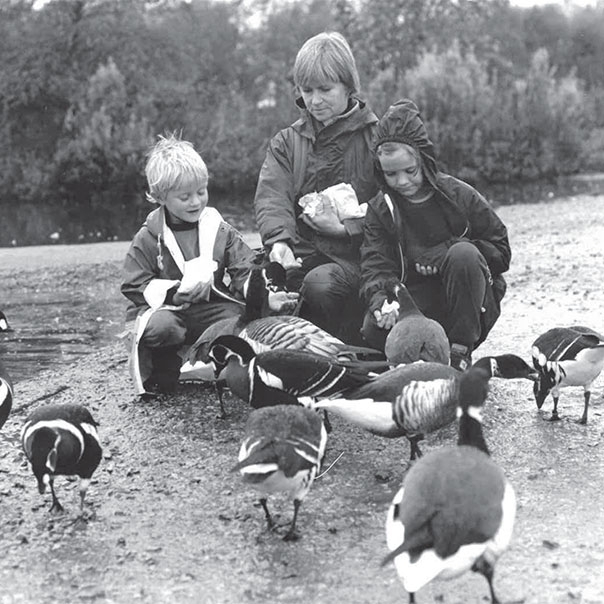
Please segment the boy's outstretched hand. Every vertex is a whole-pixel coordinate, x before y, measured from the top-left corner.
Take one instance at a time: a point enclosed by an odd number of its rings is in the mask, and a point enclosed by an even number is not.
[[[400,306],[398,301],[389,302],[385,299],[381,308],[382,309],[377,309],[373,312],[378,327],[387,330],[391,329],[398,320]]]
[[[268,301],[270,310],[277,313],[284,314],[291,313],[295,308],[299,299],[299,293],[293,292],[278,291],[276,292],[269,292]]]

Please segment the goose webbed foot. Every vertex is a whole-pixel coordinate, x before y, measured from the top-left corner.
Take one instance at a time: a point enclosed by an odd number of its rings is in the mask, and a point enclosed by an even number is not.
[[[552,422],[559,421],[560,421],[560,418],[557,412],[558,411],[553,411],[551,416],[548,421]]]

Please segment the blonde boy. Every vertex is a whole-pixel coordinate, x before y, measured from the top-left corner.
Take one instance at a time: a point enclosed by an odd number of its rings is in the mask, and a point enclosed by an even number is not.
[[[126,257],[121,292],[129,300],[126,321],[135,321],[131,365],[131,370],[138,394],[153,392],[167,393],[174,390],[180,375],[181,359],[178,353],[182,347],[195,341],[208,326],[221,319],[239,315],[243,310],[243,288],[256,254],[244,241],[240,233],[223,219],[216,209],[208,206],[208,170],[203,160],[191,143],[171,135],[160,138],[149,154],[145,169],[149,190],[146,198],[159,206],[148,215],[145,222],[133,239]],[[228,287],[224,280],[227,272],[230,277]]]

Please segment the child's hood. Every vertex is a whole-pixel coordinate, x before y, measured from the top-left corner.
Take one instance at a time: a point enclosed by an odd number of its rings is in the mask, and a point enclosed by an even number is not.
[[[433,144],[428,135],[424,124],[421,118],[419,109],[414,102],[408,99],[401,99],[389,107],[379,121],[374,134],[373,143],[374,164],[376,176],[382,188],[386,185],[377,155],[377,149],[383,142],[400,142],[411,146],[419,152],[422,158],[424,173],[432,185],[437,188],[436,176],[438,172]]]

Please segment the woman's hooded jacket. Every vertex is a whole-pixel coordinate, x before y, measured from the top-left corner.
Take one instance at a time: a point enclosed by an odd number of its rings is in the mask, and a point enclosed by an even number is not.
[[[349,183],[355,191],[359,204],[369,201],[379,190],[374,176],[371,143],[378,119],[364,101],[354,97],[347,112],[327,126],[320,126],[308,111],[301,98],[296,101],[302,115],[293,124],[277,133],[270,141],[260,173],[254,200],[255,216],[264,246],[268,248],[280,240],[291,246],[297,256],[303,257],[318,251],[330,257],[335,262],[359,264],[359,249],[363,234],[363,218],[343,220],[349,237],[341,239],[319,235],[303,222],[300,215],[302,210],[297,202],[304,194],[321,191],[339,183]]]
[[[394,284],[406,281],[408,275],[406,243],[404,239],[402,224],[403,218],[397,204],[398,194],[386,184],[376,153],[378,146],[387,141],[404,143],[416,149],[420,153],[424,177],[440,194],[437,199],[453,237],[429,251],[434,254],[444,254],[453,243],[462,239],[472,242],[485,258],[493,279],[493,290],[498,305],[507,287],[501,274],[508,270],[511,257],[511,252],[506,227],[483,196],[468,184],[438,170],[433,145],[428,136],[417,106],[411,100],[403,99],[390,106],[378,124],[373,143],[375,174],[382,190],[369,202],[364,227],[364,238],[361,250],[362,274],[361,295],[370,311],[380,308]]]

